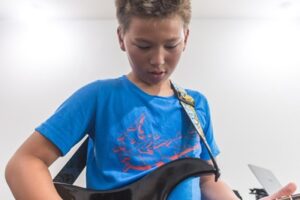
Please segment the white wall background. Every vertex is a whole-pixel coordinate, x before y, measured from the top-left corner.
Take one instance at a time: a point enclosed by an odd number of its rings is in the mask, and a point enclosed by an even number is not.
[[[300,161],[298,157],[299,147],[300,92],[300,21],[256,20],[211,20],[194,20],[191,26],[191,33],[189,45],[173,78],[177,82],[184,86],[202,91],[210,101],[215,134],[222,153],[218,159],[222,170],[222,176],[234,188],[239,190],[245,199],[255,199],[249,194],[249,188],[260,187],[258,183],[248,169],[247,164],[252,163],[272,169],[284,185],[291,179],[300,185]],[[116,21],[112,20],[103,21],[55,21],[44,23],[18,23],[6,21],[0,21],[0,128],[1,132],[0,149],[1,154],[0,165],[0,199],[13,199],[6,184],[4,177],[5,165],[14,152],[33,131],[35,127],[49,116],[64,99],[81,86],[93,80],[111,77],[116,77],[128,72],[129,68],[125,54],[119,50],[116,35]],[[66,158],[62,158],[50,168],[54,175]],[[83,178],[77,184],[83,184]]]

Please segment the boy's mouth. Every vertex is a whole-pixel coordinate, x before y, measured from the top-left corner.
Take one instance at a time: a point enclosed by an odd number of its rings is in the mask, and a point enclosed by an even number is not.
[[[152,78],[152,79],[159,80],[163,79],[164,76],[166,72],[164,71],[150,71],[149,73]]]
[[[161,75],[165,73],[164,71],[153,71],[149,73],[152,73],[150,74],[157,75]]]

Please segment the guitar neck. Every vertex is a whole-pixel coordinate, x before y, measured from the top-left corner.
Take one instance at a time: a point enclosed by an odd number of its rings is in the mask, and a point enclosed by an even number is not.
[[[296,194],[291,196],[281,198],[277,200],[300,200],[300,194]]]

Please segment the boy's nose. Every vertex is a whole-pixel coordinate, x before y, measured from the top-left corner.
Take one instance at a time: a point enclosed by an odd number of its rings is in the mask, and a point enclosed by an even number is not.
[[[154,52],[153,53],[151,56],[150,60],[150,64],[154,66],[160,66],[165,64],[165,57],[164,53],[162,49],[159,49]]]

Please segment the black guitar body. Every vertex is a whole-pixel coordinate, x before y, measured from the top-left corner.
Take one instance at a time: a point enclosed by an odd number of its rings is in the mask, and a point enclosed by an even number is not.
[[[145,176],[139,180],[131,184],[118,189],[101,191],[103,190],[93,190],[82,188],[80,187],[62,183],[54,183],[57,190],[61,197],[65,200],[166,200],[168,195],[176,185],[185,179],[189,177],[197,177],[205,175],[214,174],[216,170],[210,165],[204,161],[196,158],[183,158],[166,164],[160,167],[151,173]]]

